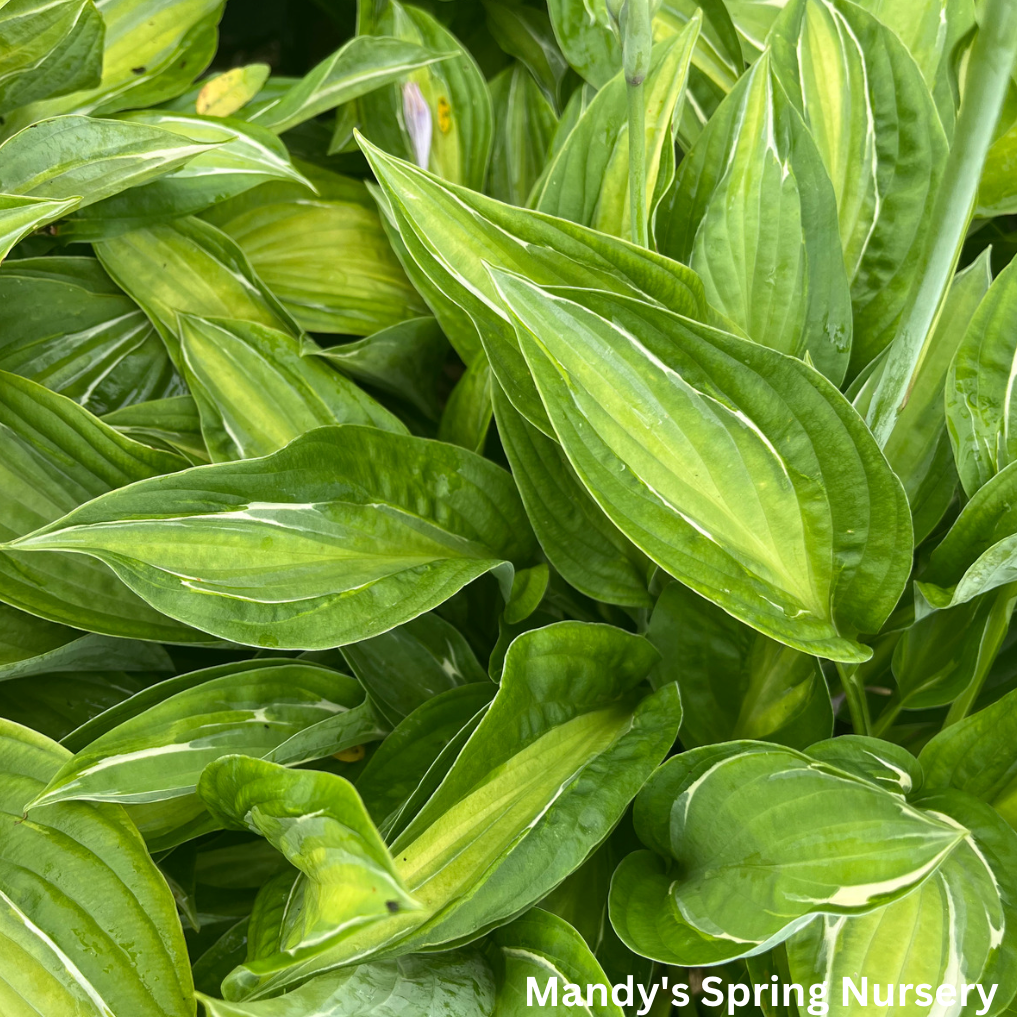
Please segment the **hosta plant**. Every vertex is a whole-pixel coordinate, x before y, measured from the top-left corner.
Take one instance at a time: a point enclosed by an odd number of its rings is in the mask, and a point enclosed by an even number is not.
[[[776,986],[824,987],[834,1013],[862,1017],[870,1007],[840,984],[900,987],[895,1007],[912,1017],[996,1016],[1017,1009],[1017,573],[1017,7],[1012,0],[369,0],[283,6],[223,0],[0,0],[0,1016],[37,1017],[517,1017],[535,1006],[607,1017],[727,1005],[770,1017],[824,1013]],[[903,990],[955,986],[953,999]]]

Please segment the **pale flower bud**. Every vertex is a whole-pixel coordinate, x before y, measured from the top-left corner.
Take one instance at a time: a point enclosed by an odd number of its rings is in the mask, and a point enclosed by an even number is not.
[[[404,120],[412,143],[417,164],[424,169],[428,168],[432,137],[432,113],[417,82],[409,82],[402,86]]]

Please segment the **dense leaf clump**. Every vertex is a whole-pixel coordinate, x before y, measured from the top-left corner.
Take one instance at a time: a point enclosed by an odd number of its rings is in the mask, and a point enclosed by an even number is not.
[[[0,0],[0,1016],[39,1017],[522,1017],[529,983],[664,985],[656,1003],[584,993],[580,1011],[598,1017],[669,1012],[672,983],[705,1015],[704,977],[757,987],[745,1008],[760,1017],[799,1017],[805,1007],[769,991],[774,980],[830,988],[835,1013],[868,1013],[838,990],[843,977],[878,984],[995,986],[988,1003],[900,1000],[909,1016],[1012,1013],[1017,989],[1017,435],[1017,4],[1000,0],[317,0],[317,5],[213,0]]]

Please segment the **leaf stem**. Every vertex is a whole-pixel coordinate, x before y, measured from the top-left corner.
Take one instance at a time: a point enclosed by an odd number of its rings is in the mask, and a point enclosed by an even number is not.
[[[977,35],[973,44],[963,96],[953,140],[931,218],[932,225],[920,256],[918,273],[907,300],[881,376],[871,401],[867,420],[879,444],[884,447],[900,414],[907,403],[913,384],[926,355],[974,211],[982,169],[1007,92],[1017,50],[1017,4],[1012,0],[986,0]]]
[[[983,687],[986,679],[1006,636],[1017,599],[1017,583],[1011,583],[1000,588],[997,592],[984,628],[973,676],[965,690],[952,704],[943,725],[944,729],[962,720],[969,714]]]
[[[646,189],[645,84],[645,80],[650,68],[653,42],[651,0],[609,0],[608,9],[617,22],[621,37],[624,74],[628,88],[628,110],[630,209],[632,240],[636,245],[649,247]]]
[[[645,97],[645,85],[643,81],[636,84],[628,83],[629,124],[629,154],[630,206],[632,237],[633,242],[642,247],[649,247],[646,187]]]
[[[845,695],[855,733],[863,735],[872,735],[872,723],[864,683],[860,678],[858,665],[836,664]]]

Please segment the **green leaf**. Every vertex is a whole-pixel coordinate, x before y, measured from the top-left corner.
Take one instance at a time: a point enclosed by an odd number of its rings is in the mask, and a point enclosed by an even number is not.
[[[860,984],[859,972],[864,971],[870,983],[924,984],[956,986],[982,984],[987,989],[995,983],[996,995],[991,1012],[999,1012],[1017,988],[1017,971],[1014,967],[1017,939],[1017,887],[1013,874],[1017,858],[1017,837],[990,809],[954,791],[918,800],[926,812],[963,825],[971,831],[929,879],[913,892],[887,906],[859,916],[823,916],[792,936],[786,945],[792,980],[804,984],[823,982],[839,989],[845,976]],[[839,1010],[845,1017],[896,1012],[893,1006],[863,1006],[851,995]],[[907,1005],[917,1013],[929,1013],[929,1003],[907,1000]],[[968,1009],[962,1013],[983,1007],[975,994]],[[899,1006],[905,1003],[898,991]]]
[[[157,1013],[172,1017],[191,1017],[194,1012],[193,991],[185,944],[170,891],[124,812],[116,806],[68,803],[36,810],[26,820],[23,805],[39,791],[67,757],[66,751],[39,734],[0,720],[0,769],[4,774],[0,799],[0,933],[0,1002],[6,1015],[65,1014],[100,1017],[113,1013]]]
[[[613,29],[605,0],[548,0],[548,9],[556,38],[568,62],[585,80],[598,89],[604,86],[616,73],[622,62],[621,46]]]
[[[216,118],[157,110],[147,110],[121,114],[117,118],[119,122],[146,124],[213,148],[203,150],[184,166],[153,181],[90,206],[87,213],[74,214],[61,227],[61,236],[82,240],[102,239],[168,219],[196,213],[264,183],[279,180],[306,184],[307,180],[293,167],[284,144],[266,129],[234,119]]]
[[[533,81],[538,85],[555,112],[563,105],[563,87],[569,70],[569,66],[557,43],[549,17],[544,10],[519,4],[509,0],[484,0],[487,27],[498,44],[505,53],[515,58],[529,71]]]
[[[1017,463],[1012,463],[975,492],[931,556],[917,588],[934,608],[945,608],[964,603],[979,595],[1017,580],[1015,551],[1017,547],[1017,507],[1014,500],[1014,490],[1017,485]]]
[[[279,764],[307,761],[279,749],[294,736],[327,719],[348,714],[363,702],[364,692],[354,679],[317,665],[278,660],[221,673],[215,668],[185,675],[157,684],[115,709],[123,719],[98,735],[63,765],[33,803],[33,807],[68,800],[110,801],[125,804],[157,802],[193,794],[203,767],[224,756],[238,753],[257,758],[271,755]],[[98,717],[92,727],[105,727],[107,723]],[[82,731],[75,739],[79,744],[85,735]]]
[[[427,307],[412,287],[393,253],[367,192],[359,182],[323,171],[311,177],[320,194],[296,187],[263,187],[210,213],[209,219],[235,240],[248,258],[254,270],[303,328],[318,332],[366,335],[425,313]]]
[[[325,348],[305,342],[301,352],[303,356],[313,355],[325,358],[339,370],[354,379],[406,400],[432,421],[439,417],[439,409],[436,391],[449,351],[449,345],[435,319],[430,316],[408,319],[383,329],[359,341]]]
[[[0,533],[6,541],[32,531],[97,496],[132,482],[178,469],[183,463],[177,457],[146,447],[117,433],[72,401],[23,378],[0,372],[0,485],[5,493],[0,520]],[[203,636],[155,611],[126,588],[104,565],[79,555],[49,554],[30,556],[0,551],[0,596],[6,603],[53,621],[109,635],[173,642],[205,641]]]
[[[33,198],[15,195],[0,194],[0,261],[2,261],[17,243],[39,228],[58,219],[80,203],[80,197],[56,200]]]
[[[180,312],[205,317],[222,317],[245,320],[299,334],[299,328],[283,307],[255,274],[241,249],[230,237],[199,219],[188,217],[127,233],[94,245],[95,253],[110,276],[142,307],[163,340],[174,363],[181,368],[177,316]]]
[[[104,23],[92,0],[65,0],[56,4],[35,0],[9,0],[0,13],[0,35],[4,40],[4,51],[0,59],[0,115],[38,99],[99,85],[101,77]]]
[[[446,774],[448,767],[441,769],[440,762],[447,757],[449,766],[472,732],[496,691],[496,686],[486,679],[471,684],[454,686],[429,697],[402,719],[373,755],[356,782],[357,790],[380,830],[387,836],[400,832],[415,815],[406,804],[421,797],[421,787],[432,791]]]
[[[105,415],[102,419],[121,433],[142,443],[169,451],[177,452],[193,464],[208,463],[209,456],[201,434],[199,413],[193,398],[188,395],[135,403]]]
[[[917,546],[933,530],[945,513],[957,489],[957,475],[944,406],[944,389],[954,355],[991,281],[988,251],[954,278],[928,355],[920,367],[907,405],[902,411],[883,450],[891,466],[904,485],[911,508]],[[867,409],[867,392],[856,400],[855,405],[863,415]],[[947,391],[947,403],[953,403],[953,392]]]
[[[0,267],[0,369],[24,376],[72,399],[99,416],[136,402],[176,395],[184,388],[155,332],[142,311],[112,283],[95,258],[50,257],[18,259]]]
[[[474,361],[456,383],[442,413],[438,434],[439,439],[481,453],[484,449],[493,413],[492,389],[493,383],[491,367],[487,360],[481,358]]]
[[[980,29],[972,45],[965,74],[965,96],[929,221],[930,227],[917,253],[914,285],[909,289],[879,379],[875,384],[867,418],[879,444],[884,446],[914,385],[916,374],[926,356],[955,272],[976,203],[978,183],[990,143],[1011,84],[1010,74],[1017,56],[1017,10],[1006,0],[985,0]]]
[[[642,862],[627,899],[621,895],[620,873],[612,892],[612,914],[630,912],[634,928],[657,934],[673,956],[657,958],[674,964],[682,949],[689,965],[752,952],[787,938],[819,913],[853,915],[899,899],[931,875],[967,836],[967,830],[955,821],[908,806],[900,795],[795,751],[746,741],[688,751],[661,768],[637,798],[635,820],[640,839],[677,862],[669,888],[661,870]],[[678,915],[676,928],[658,934],[663,918],[644,914],[649,901]],[[629,943],[639,951],[654,944],[650,941]]]
[[[1017,727],[1017,692],[1011,692],[989,706],[938,733],[923,749],[919,758],[925,774],[925,788],[930,791],[957,788],[991,805],[1011,827],[1017,828],[1017,740],[1013,737]]]
[[[364,141],[363,148],[383,189],[400,235],[424,282],[417,284],[449,339],[468,365],[486,351],[497,379],[517,409],[546,433],[551,431],[511,325],[485,264],[519,272],[538,284],[566,284],[646,296],[691,317],[705,317],[706,307],[699,278],[684,266],[625,242],[541,213],[514,208],[445,183],[407,163],[392,158]]]
[[[759,739],[803,749],[832,733],[833,717],[829,693],[817,660],[757,633],[677,582],[668,584],[657,601],[646,634],[663,656],[657,680],[675,679],[681,692],[683,705],[682,743],[688,748],[733,739]]]
[[[8,134],[46,118],[67,113],[107,114],[120,110],[154,105],[183,91],[201,72],[213,57],[217,41],[216,27],[223,10],[222,0],[101,0],[97,5],[106,28],[102,64],[102,81],[95,87],[32,103],[7,118],[6,129]]]
[[[962,335],[947,376],[945,392],[947,421],[958,472],[965,491],[970,498],[1002,469],[1017,458],[1016,418],[1012,419],[1011,398],[1013,385],[1014,363],[1017,358],[1017,328],[1013,325],[1017,314],[1017,267],[1012,261],[997,277],[983,297]]]
[[[399,915],[351,936],[339,932],[329,944],[309,944],[294,955],[267,953],[234,970],[223,987],[229,998],[258,998],[382,948],[400,953],[465,941],[525,910],[578,866],[615,826],[631,797],[672,744],[680,718],[680,704],[673,684],[648,697],[640,687],[657,655],[643,639],[607,626],[568,622],[524,634],[509,647],[499,693],[436,791],[391,845],[402,882],[426,910]]]
[[[923,709],[949,705],[974,681],[981,685],[1000,648],[996,630],[1000,623],[997,618],[1000,608],[994,596],[984,596],[944,611],[936,611],[920,619],[903,633],[893,653],[892,667],[898,690],[894,708]],[[1007,611],[1001,623],[1005,633],[1010,615]]]
[[[489,967],[480,953],[457,951],[440,954],[416,955],[356,965],[317,977],[279,998],[245,1003],[229,1003],[199,994],[208,1017],[307,1017],[312,1013],[319,1017],[448,1017],[453,1014],[474,1017],[494,1017],[495,984]]]
[[[901,746],[872,737],[849,734],[815,743],[808,748],[808,756],[866,780],[892,793],[906,797],[912,797],[922,788],[923,778],[921,767],[913,755]]]
[[[493,111],[485,78],[470,52],[441,23],[420,7],[388,0],[370,25],[362,17],[359,31],[375,36],[382,33],[426,47],[444,58],[438,63],[433,63],[407,76],[407,80],[364,97],[357,103],[363,133],[378,146],[398,156],[409,159],[449,181],[479,191],[486,180],[493,133]]]
[[[610,980],[580,934],[564,920],[540,908],[533,908],[522,917],[494,932],[489,938],[488,953],[500,959],[496,1017],[519,1017],[531,1011],[529,979],[536,979],[539,992],[544,992],[549,981],[556,984],[559,1007],[550,1007],[551,1014],[572,1012],[572,1005],[566,1003],[568,986],[579,987],[579,997],[584,1000],[588,984],[610,986]],[[578,1011],[591,1017],[623,1017],[624,1011],[609,998],[603,1002],[596,991],[588,997],[594,1002]]]
[[[146,674],[130,674],[122,671],[72,672],[48,673],[43,681],[36,675],[0,683],[0,715],[54,739],[61,739],[93,717],[142,690],[150,676]]]
[[[3,635],[0,639],[0,682],[56,672],[71,672],[78,674],[117,671],[165,672],[174,670],[174,665],[165,650],[157,644],[80,633],[15,610],[0,604],[0,613],[4,626]]]
[[[253,63],[245,66],[235,67],[230,70],[214,76],[204,81],[196,98],[195,110],[199,115],[215,117],[228,117],[244,106],[259,93],[270,75],[271,69],[267,63]]]
[[[408,433],[400,421],[345,377],[318,360],[301,357],[299,340],[290,334],[255,323],[228,319],[207,319],[181,314],[178,323],[185,374],[200,412],[204,439],[213,463],[262,456],[279,450],[294,438],[322,425],[349,423],[374,426],[399,434]]]
[[[836,199],[817,146],[774,71],[772,56],[767,52],[741,80],[720,107],[678,169],[675,185],[657,213],[657,234],[660,251],[689,265],[702,276],[708,301],[750,338],[768,347],[799,357],[809,354],[814,364],[837,384],[844,378],[851,352],[852,326],[850,294],[838,232]]]
[[[354,787],[343,778],[324,772],[290,770],[272,763],[235,754],[209,764],[201,776],[197,791],[215,817],[226,828],[246,829],[267,838],[301,872],[283,918],[279,942],[281,951],[296,951],[303,945],[374,923],[384,924],[422,910],[422,905],[406,887],[395,862],[370,819]]]
[[[988,151],[979,187],[976,215],[986,218],[1002,215],[1014,214],[1017,210],[1017,187],[1014,182],[1014,172],[1017,167],[1017,120],[1007,130],[995,140]]]
[[[494,125],[493,146],[486,187],[487,193],[498,200],[514,205],[525,206],[536,182],[544,169],[548,151],[558,120],[551,105],[529,72],[519,63],[514,63],[496,76],[490,83]],[[530,8],[519,8],[520,11],[539,13]]]
[[[249,117],[251,122],[280,134],[320,114],[375,90],[416,70],[446,59],[446,55],[401,38],[379,37],[358,37],[350,41],[317,65],[279,98],[260,108]]]
[[[149,124],[78,116],[62,116],[40,122],[26,128],[0,145],[0,192],[61,200],[79,195],[82,208],[178,168],[208,148],[209,142],[192,140]]]
[[[907,50],[894,33],[849,0],[797,0],[787,6],[771,37],[774,69],[809,128],[836,194],[840,233],[851,291],[854,325],[850,372],[854,377],[890,343],[917,271],[918,254],[926,233],[947,154],[947,142],[926,83]]]
[[[599,601],[635,608],[652,607],[647,587],[651,564],[644,554],[611,522],[581,483],[560,445],[527,422],[514,408],[499,387],[495,391],[494,405],[500,438],[536,536],[549,560],[564,579],[582,593]]]
[[[631,236],[631,206],[629,188],[628,83],[620,70],[596,95],[553,158],[531,203],[535,209],[619,237]],[[665,190],[671,179],[664,179],[665,150],[670,151],[674,143],[673,125],[679,116],[692,55],[702,18],[696,18],[679,35],[657,44],[644,86],[647,212],[652,215],[659,181]]]
[[[314,430],[267,458],[195,468],[98,498],[19,545],[18,552],[69,548],[106,562],[130,587],[163,612],[228,640],[274,648],[323,649],[374,636],[429,610],[477,577],[508,562],[524,563],[532,554],[533,542],[510,477],[492,463],[456,447],[352,424]]]
[[[467,642],[455,627],[434,613],[428,613],[373,638],[349,644],[343,648],[343,655],[382,713],[394,723],[398,723],[432,697],[455,687],[477,683],[486,683],[490,680]]]
[[[877,632],[899,599],[911,565],[910,519],[904,494],[856,413],[830,383],[805,363],[628,297],[578,290],[543,290],[518,277],[496,273],[502,296],[516,317],[518,337],[561,445],[584,485],[615,524],[654,561],[684,583],[766,635],[806,653],[847,661],[867,660],[870,651],[853,640],[859,632]],[[749,505],[747,490],[758,494]]]

